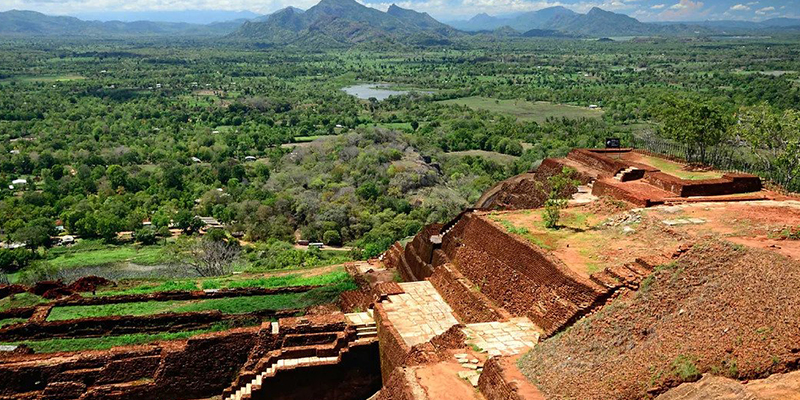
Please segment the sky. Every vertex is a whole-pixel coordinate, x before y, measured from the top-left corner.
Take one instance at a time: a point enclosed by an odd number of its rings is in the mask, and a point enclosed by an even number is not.
[[[532,11],[548,7],[560,5],[578,12],[585,12],[594,7],[629,15],[643,21],[749,20],[756,21],[778,17],[800,18],[800,0],[759,0],[755,1],[739,0],[395,0],[398,6],[426,12],[443,21],[466,19],[478,13],[486,13],[490,15],[499,15],[523,11]],[[55,15],[78,15],[102,12],[129,11],[227,10],[234,11],[248,10],[260,14],[266,14],[288,6],[308,9],[320,0],[128,0],[124,1],[114,0],[0,0],[0,11],[13,9],[32,10]],[[390,0],[357,0],[364,4],[384,11],[392,4]]]

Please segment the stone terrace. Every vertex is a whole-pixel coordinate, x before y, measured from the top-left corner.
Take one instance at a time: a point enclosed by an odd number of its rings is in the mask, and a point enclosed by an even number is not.
[[[388,301],[384,301],[383,305],[389,319],[405,342],[409,346],[427,342],[434,337],[443,333],[458,323],[450,307],[439,294],[430,282],[426,281],[408,282],[398,284],[406,293],[388,296]]]
[[[497,356],[502,355],[509,356],[523,353],[534,347],[539,340],[540,334],[535,325],[526,317],[521,317],[517,318],[513,318],[506,322],[500,322],[496,321],[492,322],[468,324],[463,331],[467,337],[467,344],[475,346],[485,352],[490,356]]]

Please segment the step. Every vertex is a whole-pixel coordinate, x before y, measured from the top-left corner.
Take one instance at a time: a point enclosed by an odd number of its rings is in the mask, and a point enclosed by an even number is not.
[[[592,274],[590,277],[591,280],[600,285],[608,289],[615,289],[621,287],[622,283],[615,277],[606,271],[605,270]]]
[[[645,277],[649,275],[652,271],[648,268],[637,262],[632,262],[634,263],[627,264],[626,267],[642,277]]]
[[[630,269],[623,265],[624,266],[616,266],[605,269],[609,274],[617,279],[621,282],[627,284],[635,284],[640,278],[640,276]]]

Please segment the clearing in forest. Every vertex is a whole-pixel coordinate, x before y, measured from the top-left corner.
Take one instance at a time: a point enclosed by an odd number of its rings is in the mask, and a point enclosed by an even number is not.
[[[602,117],[604,111],[597,109],[591,109],[583,107],[545,102],[540,101],[534,102],[516,99],[514,100],[502,100],[476,96],[475,96],[442,101],[443,104],[452,104],[463,105],[475,109],[479,109],[497,113],[506,114],[516,117],[519,121],[533,121],[539,123],[544,123],[548,117],[560,118],[564,117],[572,119],[587,118],[593,118],[598,119]]]

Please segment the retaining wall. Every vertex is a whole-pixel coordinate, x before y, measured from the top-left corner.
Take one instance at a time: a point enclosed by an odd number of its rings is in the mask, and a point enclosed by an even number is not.
[[[139,316],[117,316],[46,322],[32,320],[26,323],[13,325],[0,329],[0,342],[12,342],[16,341],[61,338],[81,338],[142,333],[175,332],[210,328],[214,324],[225,321],[240,326],[249,323],[258,322],[263,318],[277,318],[291,316],[302,310],[269,310],[248,314],[224,314],[218,311],[179,313],[169,313]]]
[[[275,376],[265,380],[260,391],[254,393],[253,400],[288,400],[363,400],[376,393],[381,387],[381,381],[378,342],[374,341],[363,344],[352,344],[347,351],[342,353],[340,362],[336,364],[328,364],[290,369],[279,369]]]
[[[510,315],[506,311],[492,306],[492,301],[483,294],[478,291],[476,286],[455,269],[451,264],[444,264],[437,267],[429,280],[452,309],[461,323],[474,323],[506,320]]]
[[[654,186],[673,193],[680,197],[707,196],[716,196],[760,191],[762,187],[761,181],[759,177],[747,174],[738,174],[728,173],[717,179],[697,180],[686,180],[661,172],[655,172],[646,174],[646,181]]]
[[[433,271],[431,263],[434,249],[430,239],[431,235],[437,235],[442,228],[442,224],[433,224],[427,226],[408,243],[400,259],[400,265],[398,271],[404,281],[415,281],[422,280],[432,275]]]
[[[395,368],[402,366],[407,356],[411,349],[404,341],[397,330],[388,319],[386,312],[380,303],[376,303],[373,310],[373,316],[375,320],[378,334],[378,339],[380,344],[379,353],[380,365],[383,384],[386,384]]]
[[[594,182],[592,193],[595,196],[599,197],[606,196],[629,202],[640,207],[650,207],[655,205],[664,204],[664,199],[662,198],[658,199],[646,197],[638,196],[634,193],[625,190],[611,183],[601,180],[599,180]]]
[[[478,387],[486,400],[520,400],[527,399],[532,400],[544,398],[538,390],[521,375],[514,365],[519,357],[493,357],[486,362],[482,373],[478,382]]]
[[[271,334],[271,325],[266,323],[258,327],[243,328],[197,336],[187,340],[163,342],[139,346],[121,347],[105,351],[91,351],[68,353],[21,355],[0,360],[0,399],[42,398],[59,399],[113,399],[168,399],[173,400],[207,398],[220,395],[231,383],[232,379],[249,363],[255,366],[260,355],[285,346],[312,343],[322,340],[319,336],[324,332],[343,332],[349,328],[342,314],[281,319],[281,329],[277,335]],[[355,385],[372,388],[380,383],[376,369],[371,377],[362,381],[371,383]],[[356,359],[360,365],[370,356]]]
[[[582,164],[604,172],[609,176],[614,176],[620,171],[626,169],[628,164],[622,161],[610,158],[605,154],[620,154],[631,151],[627,149],[617,149],[606,151],[599,149],[574,149],[568,153],[567,158],[574,160]]]
[[[527,316],[548,334],[553,333],[577,318],[590,308],[606,294],[605,289],[571,271],[560,261],[529,243],[506,232],[497,226],[477,215],[469,214],[444,239],[443,248],[458,271],[479,287],[481,292],[496,304],[515,316]]]

